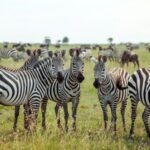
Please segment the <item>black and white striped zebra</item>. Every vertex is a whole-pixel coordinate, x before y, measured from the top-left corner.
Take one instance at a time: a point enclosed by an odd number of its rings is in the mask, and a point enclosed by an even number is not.
[[[124,70],[120,68],[115,68],[108,72],[106,69],[105,64],[107,60],[108,59],[104,56],[100,56],[98,57],[98,61],[95,65],[94,70],[94,74],[95,80],[93,84],[98,91],[98,95],[101,106],[103,112],[104,120],[104,125],[106,130],[107,128],[107,123],[108,119],[107,112],[106,108],[109,103],[111,110],[112,118],[111,122],[112,124],[110,125],[114,127],[114,131],[116,131],[116,118],[117,120],[116,113],[117,103],[122,102],[121,111],[122,118],[124,130],[126,130],[125,123],[125,119],[124,114],[125,116],[125,110],[127,102],[128,91],[126,86],[128,82],[129,74]]]
[[[8,58],[14,58],[14,60],[17,56],[17,51],[14,47],[14,49],[6,49],[0,50],[0,60],[3,58],[7,59]]]
[[[81,89],[80,91],[80,84],[84,79],[83,73],[84,63],[80,57],[79,56],[79,50],[77,49],[70,49],[70,54],[72,58],[71,60],[70,67],[69,69],[65,71],[64,80],[62,83],[55,81],[47,88],[47,98],[57,103],[55,107],[55,111],[57,119],[57,123],[58,127],[61,127],[60,120],[60,107],[63,106],[64,110],[65,126],[65,130],[68,131],[68,115],[69,117],[67,103],[70,102],[72,102],[72,114],[73,122],[72,126],[75,131],[76,127],[76,117],[77,109],[79,102]],[[45,125],[45,111],[43,109],[43,114],[42,116],[44,119],[42,119],[42,124]],[[42,107],[45,109],[47,108]],[[45,102],[46,100],[46,99],[44,100]]]
[[[56,75],[53,63],[50,57],[39,62],[34,65],[33,70],[26,70],[15,72],[10,71],[2,68],[0,70],[0,104],[6,105],[10,105],[15,106],[23,104],[28,104],[31,106],[34,117],[34,124],[36,124],[37,115],[40,102],[43,98],[45,95],[46,87],[48,87],[51,82]]]
[[[130,78],[128,83],[130,99],[131,99],[131,121],[132,119],[130,133],[130,138],[133,138],[134,136],[134,124],[136,117],[137,114],[136,113],[138,102],[141,101],[144,106],[145,107],[143,112],[142,117],[147,134],[150,139],[150,130],[149,126],[148,119],[150,115],[150,68],[141,68],[133,73]]]

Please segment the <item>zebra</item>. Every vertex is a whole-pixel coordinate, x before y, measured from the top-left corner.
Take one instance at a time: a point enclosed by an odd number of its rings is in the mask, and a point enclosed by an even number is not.
[[[72,126],[75,131],[76,127],[76,117],[77,109],[79,102],[81,89],[80,91],[80,85],[84,79],[83,72],[84,64],[83,60],[79,57],[79,49],[70,49],[70,55],[72,58],[70,64],[70,68],[66,70],[65,71],[64,79],[63,82],[59,83],[61,82],[54,81],[53,84],[49,85],[49,87],[47,89],[47,96],[45,100],[42,102],[47,102],[48,98],[49,99],[55,102],[56,102],[55,111],[56,116],[57,120],[57,125],[60,129],[62,127],[60,121],[60,107],[63,106],[64,111],[65,127],[66,133],[68,130],[68,117],[69,117],[67,104],[68,102],[72,102],[72,115],[73,121]],[[43,119],[42,120],[42,125],[45,126],[45,114],[46,104],[48,103],[44,103],[42,114]]]
[[[10,57],[14,59],[17,57],[17,51],[14,47],[13,49],[8,49],[0,50],[0,61],[1,59],[2,58],[6,58],[4,59],[9,58],[10,58]]]
[[[131,76],[128,83],[130,99],[131,99],[131,121],[130,136],[129,136],[132,140],[134,137],[134,124],[136,117],[136,112],[138,103],[140,100],[145,107],[143,112],[142,117],[147,134],[150,139],[150,130],[148,122],[148,119],[150,115],[150,68],[141,68],[134,72]]]
[[[95,64],[94,69],[94,76],[95,80],[93,83],[94,87],[97,88],[98,96],[101,106],[103,112],[104,120],[104,128],[107,129],[107,123],[108,119],[106,107],[108,103],[111,109],[111,113],[112,117],[110,129],[113,127],[114,127],[114,131],[116,135],[116,122],[117,118],[116,115],[116,111],[117,103],[122,102],[121,111],[122,118],[124,131],[126,131],[125,120],[125,110],[127,103],[128,91],[127,86],[129,75],[126,71],[121,68],[115,68],[108,72],[107,71],[105,66],[106,60],[107,62],[107,57],[103,56],[100,55],[98,58],[98,62]]]
[[[62,82],[64,78],[63,76],[64,74],[63,69],[64,71],[64,62],[61,56],[62,55],[60,55],[56,53],[52,54],[54,53],[52,51],[48,51],[51,53],[49,53],[49,57],[52,58],[55,69],[55,71],[57,74],[57,78],[58,82]],[[24,114],[24,128],[27,129],[28,129],[29,124],[28,123],[28,115],[26,115],[28,111],[30,111],[28,107],[28,106],[25,108],[26,112]],[[15,115],[14,126],[15,132],[17,127],[17,125],[16,127],[17,123],[17,118],[18,120],[20,106],[16,106],[15,109]],[[44,103],[46,102],[42,102],[41,109],[41,110],[45,109],[42,107],[45,107]],[[42,124],[43,129],[46,129],[46,126]],[[51,84],[53,83],[55,79],[51,79]],[[32,67],[33,69],[33,66]]]
[[[51,58],[47,58],[43,60],[38,62],[34,65],[33,70],[27,70],[19,71],[15,72],[1,68],[0,69],[0,104],[8,106],[15,106],[23,104],[29,104],[30,107],[34,118],[34,125],[36,126],[37,117],[38,113],[39,105],[41,100],[45,95],[46,87],[48,87],[51,82],[52,79],[57,77],[53,63],[52,59]]]

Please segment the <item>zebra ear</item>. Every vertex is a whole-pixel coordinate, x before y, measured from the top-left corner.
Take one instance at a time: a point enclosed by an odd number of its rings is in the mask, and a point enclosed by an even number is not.
[[[31,56],[31,50],[29,49],[27,49],[26,52],[28,56]]]
[[[102,56],[100,55],[99,54],[98,59],[99,62],[102,61]]]
[[[61,52],[62,57],[64,57],[66,53],[65,49],[64,51],[63,49]]]
[[[106,63],[107,59],[107,57],[105,56],[99,55],[98,58],[99,63],[101,61],[105,63]]]
[[[73,57],[73,51],[75,50],[71,49],[69,51],[70,56]]]
[[[104,64],[105,63],[107,62],[107,57],[106,56],[102,56]]]
[[[79,56],[81,52],[81,48],[77,48],[79,49],[76,49],[76,55]]]
[[[37,52],[38,56],[42,55],[41,54],[41,49],[38,49]]]
[[[53,52],[52,51],[48,51],[48,55],[51,59],[53,56]]]
[[[54,53],[55,57],[59,57],[58,56],[57,52]]]

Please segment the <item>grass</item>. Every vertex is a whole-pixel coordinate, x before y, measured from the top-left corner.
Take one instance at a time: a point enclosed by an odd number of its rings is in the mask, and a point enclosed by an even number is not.
[[[103,122],[103,117],[98,98],[96,89],[94,89],[93,84],[94,79],[93,75],[93,71],[94,63],[86,61],[85,64],[85,71],[84,69],[85,80],[81,86],[81,96],[77,116],[77,131],[73,132],[71,129],[71,103],[69,103],[69,111],[70,115],[69,120],[69,132],[67,133],[59,130],[56,125],[56,121],[54,111],[55,102],[49,101],[47,109],[47,129],[44,133],[41,126],[41,114],[39,109],[38,123],[37,132],[33,134],[25,134],[23,127],[23,108],[21,110],[18,122],[18,132],[14,133],[12,129],[14,116],[14,107],[5,107],[1,105],[0,106],[0,150],[7,149],[23,150],[30,149],[34,150],[49,149],[63,149],[68,150],[73,149],[78,150],[82,149],[89,150],[93,149],[94,150],[100,149],[105,150],[114,149],[125,150],[129,149],[138,150],[148,150],[150,145],[148,138],[147,138],[143,123],[141,118],[143,110],[143,106],[139,103],[137,114],[137,118],[135,124],[135,140],[131,141],[128,139],[131,119],[130,118],[131,113],[130,108],[130,99],[128,99],[128,103],[126,113],[126,120],[127,132],[123,132],[122,123],[120,112],[120,104],[118,105],[117,114],[117,134],[115,137],[110,131],[104,131]],[[143,46],[140,46],[140,49],[135,52],[139,54],[141,68],[142,67],[149,67],[149,61],[150,53],[145,50]],[[24,63],[22,61],[18,63],[14,62],[10,59],[6,60],[1,60],[0,64],[12,68],[18,68]],[[131,63],[128,68],[126,66],[125,68],[130,74],[134,72],[135,69]],[[107,67],[112,68],[118,66],[119,68],[119,64],[112,62],[107,62]],[[62,124],[64,123],[63,114],[62,110],[61,116],[61,120]],[[64,46],[63,48],[68,50],[70,46]],[[97,51],[93,51],[93,55],[97,56]],[[109,121],[110,119],[110,111],[108,107]],[[69,58],[66,63],[68,67],[69,64]],[[49,49],[55,50],[54,46]],[[118,49],[122,49],[125,47],[118,47]]]

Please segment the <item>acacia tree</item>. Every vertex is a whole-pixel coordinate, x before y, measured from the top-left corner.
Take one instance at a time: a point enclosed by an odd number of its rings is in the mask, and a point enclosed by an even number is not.
[[[62,44],[63,42],[65,44],[66,42],[66,44],[69,43],[69,39],[66,35],[62,40]]]
[[[114,38],[110,37],[107,39],[110,44],[111,45],[112,45],[113,39]]]

